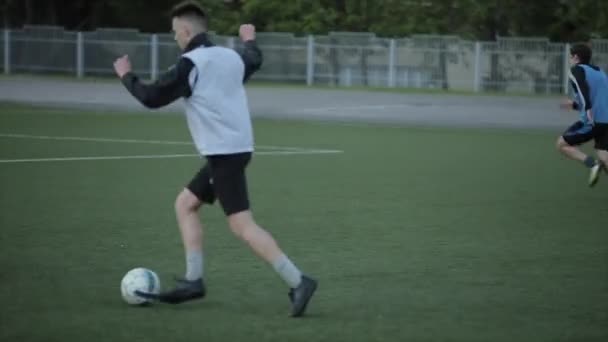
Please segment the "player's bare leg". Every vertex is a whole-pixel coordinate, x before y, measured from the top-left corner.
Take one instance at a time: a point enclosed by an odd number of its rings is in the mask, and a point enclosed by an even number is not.
[[[175,203],[175,212],[184,247],[186,258],[186,273],[184,279],[177,279],[177,286],[170,290],[157,295],[142,293],[138,293],[140,296],[155,299],[169,303],[176,304],[195,299],[204,297],[206,292],[203,280],[203,258],[202,245],[203,233],[202,226],[197,212],[203,203],[189,190],[185,188],[177,197]]]
[[[580,162],[590,169],[588,184],[592,187],[596,184],[599,178],[599,174],[601,170],[601,164],[592,157],[587,155],[578,148],[576,146],[572,146],[567,143],[561,135],[557,140],[556,145],[557,149],[564,155],[569,158]]]
[[[596,150],[598,158],[603,164],[605,169],[608,169],[608,151],[604,150]]]
[[[251,211],[247,210],[228,216],[228,223],[233,233],[243,241],[247,243],[252,250],[261,258],[273,266],[275,270],[290,288],[289,297],[292,302],[292,316],[298,317],[304,314],[308,303],[317,288],[317,283],[315,280],[303,275],[299,269],[292,263],[279,247],[272,235],[257,224],[253,218]]]
[[[203,231],[198,212],[202,203],[189,189],[185,188],[177,197],[175,203],[175,213],[182,239],[186,256],[186,262],[187,268],[185,278],[187,280],[196,280],[203,277],[203,256],[202,252],[203,238]]]
[[[590,157],[575,146],[572,146],[567,143],[561,135],[556,142],[556,146],[557,150],[567,157],[573,160],[580,161],[578,162],[584,163]]]

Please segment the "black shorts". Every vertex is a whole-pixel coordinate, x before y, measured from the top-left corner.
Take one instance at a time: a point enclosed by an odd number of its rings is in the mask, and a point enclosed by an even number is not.
[[[596,123],[594,126],[593,131],[595,142],[595,149],[600,150],[608,151],[608,123]]]
[[[564,132],[562,136],[568,145],[573,146],[581,145],[594,139],[594,135],[595,137],[593,126],[589,124],[585,124],[581,121],[578,121],[573,124]]]
[[[245,170],[251,159],[251,153],[247,152],[234,154],[207,156],[207,164],[203,166],[186,187],[201,201],[205,203],[212,204],[218,199],[223,210],[227,216],[246,210],[250,208]]]

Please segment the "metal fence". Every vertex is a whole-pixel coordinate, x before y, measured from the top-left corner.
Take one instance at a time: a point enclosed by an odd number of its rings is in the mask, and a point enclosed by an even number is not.
[[[567,92],[569,44],[551,42],[545,38],[502,38],[495,42],[480,42],[464,40],[454,36],[417,35],[400,39],[379,38],[372,33],[333,32],[327,35],[299,37],[289,33],[258,33],[258,43],[264,54],[264,65],[255,78],[259,80],[328,85],[448,89],[481,92],[487,91],[550,94]],[[21,29],[0,31],[0,64],[4,73],[47,73],[72,75],[76,77],[95,76],[109,76],[113,74],[112,63],[119,55],[128,54],[137,73],[146,78],[154,79],[175,62],[180,52],[171,34],[145,34],[130,29],[101,29],[91,32],[73,32],[51,26],[27,26]],[[594,51],[594,63],[608,70],[608,40],[593,40],[592,44]],[[237,49],[242,47],[238,38],[211,33],[211,38],[216,44]]]

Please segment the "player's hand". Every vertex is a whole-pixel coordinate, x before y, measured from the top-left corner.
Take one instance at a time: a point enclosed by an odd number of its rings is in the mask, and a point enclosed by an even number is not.
[[[124,55],[116,60],[114,63],[114,68],[117,75],[121,78],[127,73],[132,71],[132,67],[128,55]]]
[[[256,32],[255,30],[255,26],[251,24],[244,24],[240,26],[239,30],[239,34],[242,41],[244,42],[252,40],[255,40],[255,36]]]
[[[573,101],[569,99],[565,99],[567,100],[563,100],[560,104],[560,108],[567,110],[572,110],[573,108]]]

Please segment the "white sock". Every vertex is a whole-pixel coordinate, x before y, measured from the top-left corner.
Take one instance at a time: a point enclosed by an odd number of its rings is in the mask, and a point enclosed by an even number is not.
[[[203,256],[202,252],[198,251],[193,251],[191,252],[187,252],[186,259],[186,263],[187,269],[185,279],[191,281],[196,280],[202,278],[203,274]]]
[[[283,254],[273,262],[272,265],[274,269],[287,284],[291,288],[295,288],[299,286],[301,279],[302,274],[298,268],[290,261],[286,255]]]

